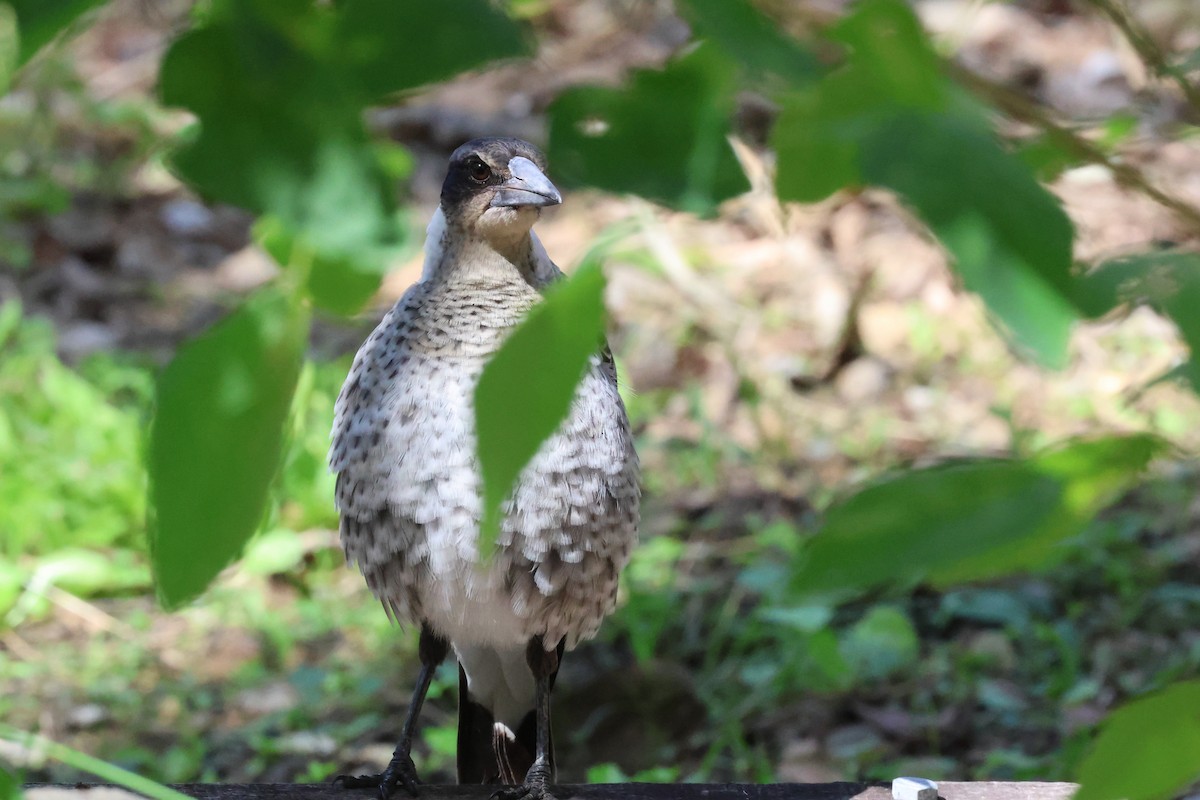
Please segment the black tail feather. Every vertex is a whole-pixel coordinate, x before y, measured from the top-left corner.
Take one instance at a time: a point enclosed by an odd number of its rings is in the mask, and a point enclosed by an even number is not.
[[[525,717],[513,736],[502,726],[497,726],[490,711],[472,699],[468,691],[465,671],[460,667],[459,721],[457,744],[457,762],[458,780],[460,784],[520,784],[533,762],[536,742],[536,714],[531,710]]]
[[[507,730],[497,726],[492,714],[487,708],[473,700],[468,690],[466,672],[459,666],[459,717],[457,743],[457,761],[458,783],[463,784],[521,784],[534,761],[537,729],[536,713],[533,707],[526,713],[516,731],[510,737]],[[552,775],[555,767],[553,736],[551,730],[549,752]],[[560,664],[565,642],[560,642],[557,649]],[[552,689],[557,674],[557,667],[549,680]]]

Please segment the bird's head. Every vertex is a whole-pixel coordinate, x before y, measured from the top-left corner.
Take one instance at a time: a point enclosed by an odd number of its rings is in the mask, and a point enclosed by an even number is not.
[[[502,253],[525,238],[543,207],[562,203],[561,194],[545,175],[546,163],[544,155],[533,145],[517,138],[495,137],[475,139],[464,144],[453,152],[441,194],[441,208],[448,224],[482,237]]]

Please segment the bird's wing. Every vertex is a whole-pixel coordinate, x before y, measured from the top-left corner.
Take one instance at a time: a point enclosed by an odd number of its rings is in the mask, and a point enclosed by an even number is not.
[[[562,278],[564,274],[551,259],[535,231],[531,232],[534,286],[540,290]]]
[[[389,385],[401,368],[400,364],[404,355],[399,337],[394,335],[396,317],[410,314],[413,306],[420,303],[427,287],[419,282],[408,289],[359,349],[336,401],[328,460],[330,471],[338,474],[337,508],[340,512],[361,515],[387,506],[386,498],[379,496],[380,442],[382,433],[387,426],[385,396]]]
[[[445,243],[447,235],[447,229],[445,216],[440,204],[432,217],[426,229],[426,239],[424,249],[424,261],[420,281],[423,282],[427,280],[433,275],[442,259],[445,249]]]

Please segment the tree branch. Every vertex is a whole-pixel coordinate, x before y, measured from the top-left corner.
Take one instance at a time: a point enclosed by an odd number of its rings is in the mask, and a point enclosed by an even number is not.
[[[1047,110],[1008,88],[981,76],[953,62],[947,62],[947,67],[953,78],[1000,111],[1013,119],[1033,126],[1043,131],[1065,150],[1082,161],[1103,166],[1111,171],[1115,179],[1120,185],[1141,193],[1173,212],[1196,233],[1200,235],[1200,208],[1156,186],[1137,168],[1127,163],[1115,160],[1096,145],[1053,119]]]
[[[1171,80],[1179,87],[1189,104],[1200,112],[1200,89],[1193,85],[1181,71],[1169,63],[1167,56],[1152,37],[1124,7],[1115,0],[1088,0],[1091,4],[1103,13],[1118,28],[1142,61],[1158,77]]]

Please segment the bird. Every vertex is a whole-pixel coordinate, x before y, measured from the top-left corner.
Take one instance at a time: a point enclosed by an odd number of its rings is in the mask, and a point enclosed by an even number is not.
[[[556,778],[549,698],[564,654],[593,635],[616,604],[618,581],[639,535],[640,468],[611,353],[605,340],[599,340],[564,420],[525,467],[504,504],[496,544],[481,540],[482,484],[474,430],[474,390],[484,366],[548,288],[563,277],[532,229],[543,209],[563,202],[560,192],[548,178],[546,158],[536,146],[514,137],[487,137],[466,142],[451,154],[438,208],[428,225],[422,274],[389,311],[358,351],[336,403],[329,456],[343,550],[394,621],[419,627],[417,682],[393,757],[380,775],[338,776],[342,787],[375,788],[384,800],[399,786],[416,797],[419,783],[411,753],[422,705],[438,665],[452,652],[459,665],[458,782],[507,785],[496,793],[503,800],[547,800]]]

